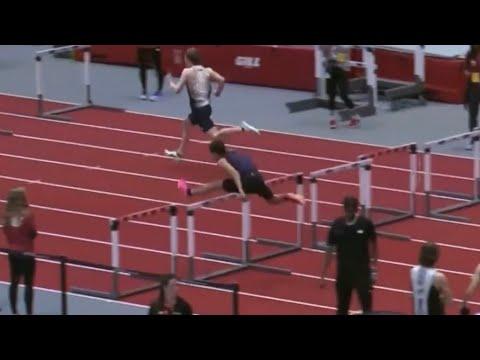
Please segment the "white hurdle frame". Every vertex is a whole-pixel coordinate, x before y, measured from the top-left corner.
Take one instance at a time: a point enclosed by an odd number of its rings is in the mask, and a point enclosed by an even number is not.
[[[69,45],[64,47],[53,48],[37,51],[35,54],[35,86],[38,104],[38,116],[41,117],[52,118],[67,121],[71,119],[59,115],[61,114],[94,106],[91,97],[91,81],[90,77],[91,57],[91,45]],[[84,50],[83,55],[84,70],[83,73],[83,81],[85,88],[85,104],[77,106],[69,107],[63,109],[45,112],[44,104],[43,75],[42,58],[46,55],[50,55],[75,50]]]
[[[319,244],[317,237],[317,229],[318,225],[331,225],[331,221],[320,220],[318,214],[318,179],[326,177],[331,175],[354,170],[358,170],[359,182],[360,182],[359,193],[359,200],[362,211],[367,212],[371,205],[371,169],[372,159],[367,159],[328,168],[309,173],[310,183],[310,199],[311,201],[310,222],[312,230],[312,240],[311,247],[315,249],[322,249],[326,248],[323,244]]]
[[[477,129],[472,132],[465,133],[444,138],[426,143],[424,147],[424,181],[425,203],[427,216],[447,219],[459,221],[470,221],[467,218],[458,216],[446,215],[446,213],[475,205],[480,203],[480,193],[479,189],[480,183],[480,130]],[[473,142],[473,188],[471,194],[444,191],[432,189],[432,148],[437,146],[464,140],[469,140]],[[432,195],[445,196],[463,201],[463,203],[433,210],[431,200]]]
[[[202,258],[218,260],[229,263],[235,267],[200,276],[196,276],[195,266],[194,261],[196,256],[195,223],[195,215],[197,210],[209,207],[217,203],[240,198],[239,194],[235,193],[231,193],[189,205],[186,212],[187,216],[188,269],[188,276],[190,280],[208,280],[250,268],[257,270],[287,275],[291,275],[291,270],[287,269],[263,265],[259,263],[264,260],[294,252],[300,250],[302,246],[302,228],[304,220],[304,205],[296,205],[296,222],[297,226],[295,243],[288,243],[276,240],[256,238],[255,241],[262,244],[277,247],[280,249],[259,257],[252,257],[250,252],[251,232],[251,216],[250,199],[241,199],[241,258],[211,253],[202,254]],[[299,173],[272,179],[265,183],[271,185],[282,183],[295,179],[297,193],[303,195],[304,191],[303,184],[303,174]]]
[[[119,287],[119,277],[122,272],[120,257],[120,224],[126,222],[131,222],[162,213],[168,213],[169,217],[169,237],[171,253],[170,268],[170,273],[175,276],[177,272],[178,242],[178,209],[176,205],[167,205],[160,207],[146,210],[130,214],[119,218],[109,220],[111,252],[111,268],[113,268],[112,277],[112,286],[110,292],[105,292],[87,289],[77,288],[73,288],[71,292],[85,295],[116,300],[142,293],[157,288],[159,284],[151,285],[121,293]]]
[[[404,210],[373,206],[370,207],[370,212],[378,212],[392,215],[394,217],[376,222],[375,223],[376,226],[380,226],[389,224],[415,216],[416,212],[416,201],[417,179],[418,171],[417,167],[418,159],[418,151],[417,153],[418,146],[415,142],[382,150],[369,154],[358,155],[358,160],[372,159],[374,161],[378,158],[387,156],[391,154],[396,154],[404,152],[409,152],[409,210]]]

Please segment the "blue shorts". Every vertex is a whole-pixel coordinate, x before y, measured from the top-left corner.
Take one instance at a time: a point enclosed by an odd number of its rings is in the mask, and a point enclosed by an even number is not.
[[[188,118],[192,124],[200,127],[205,134],[215,126],[211,118],[212,110],[211,105],[207,105],[199,108],[192,107],[192,111],[189,115]]]

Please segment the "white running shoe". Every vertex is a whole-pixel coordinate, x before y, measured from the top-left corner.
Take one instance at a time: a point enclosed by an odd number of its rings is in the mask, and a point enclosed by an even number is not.
[[[139,98],[142,100],[147,100],[148,99],[146,94],[142,94],[142,96],[141,94]]]
[[[249,131],[256,133],[258,135],[260,135],[260,130],[259,130],[253,126],[244,121],[241,123],[241,127],[245,130],[251,132]]]
[[[164,151],[166,156],[172,157],[178,159],[182,158],[181,157],[175,150],[173,151],[172,151],[165,149],[165,151]]]
[[[179,160],[183,157],[179,155],[177,151],[170,151],[166,149],[165,148],[164,153],[165,155],[172,158]]]

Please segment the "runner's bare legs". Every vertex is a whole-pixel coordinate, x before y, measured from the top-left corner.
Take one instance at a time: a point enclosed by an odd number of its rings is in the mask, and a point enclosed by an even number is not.
[[[260,135],[260,131],[246,122],[242,122],[242,126],[224,128],[219,130],[216,126],[209,130],[207,134],[212,140],[219,139],[223,139],[229,135],[242,132],[253,132]],[[185,154],[184,149],[190,138],[191,130],[193,126],[190,121],[191,120],[186,119],[183,124],[182,134],[182,138],[179,146],[176,151],[165,150],[165,155],[177,158],[182,158]]]

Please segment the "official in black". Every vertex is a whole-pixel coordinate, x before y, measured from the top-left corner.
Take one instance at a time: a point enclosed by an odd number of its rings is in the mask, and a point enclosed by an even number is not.
[[[323,266],[321,278],[322,284],[322,288],[325,284],[325,276],[332,259],[332,253],[336,248],[337,260],[337,274],[336,281],[337,303],[337,315],[348,315],[351,299],[352,291],[356,289],[361,305],[364,314],[372,312],[372,291],[373,279],[372,274],[376,273],[377,253],[377,247],[375,227],[371,220],[359,214],[359,203],[357,199],[349,196],[345,198],[343,203],[344,207],[345,215],[335,220],[331,227],[328,237],[328,249]]]

